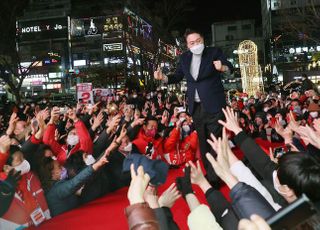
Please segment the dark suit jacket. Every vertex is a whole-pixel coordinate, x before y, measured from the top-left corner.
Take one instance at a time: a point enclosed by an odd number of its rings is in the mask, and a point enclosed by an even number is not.
[[[192,59],[192,53],[188,51],[184,53],[180,56],[180,60],[178,66],[174,75],[168,77],[168,83],[170,84],[179,82],[185,77],[187,81],[187,93],[189,109],[190,114],[193,114],[194,103],[195,89],[197,89],[201,102],[206,112],[211,113],[215,113],[220,112],[222,108],[226,106],[226,101],[224,93],[224,89],[221,80],[221,73],[214,68],[213,61],[220,60],[222,64],[228,66],[231,72],[233,68],[230,62],[228,62],[226,58],[220,49],[215,47],[206,47],[203,52],[200,66],[199,73],[197,80],[194,80],[190,72],[190,68]]]

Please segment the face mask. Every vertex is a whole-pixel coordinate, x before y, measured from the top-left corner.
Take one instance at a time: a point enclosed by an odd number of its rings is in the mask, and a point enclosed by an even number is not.
[[[19,165],[14,167],[14,168],[16,171],[20,171],[21,173],[21,175],[28,173],[30,170],[30,165],[28,161],[26,160],[25,160]]]
[[[90,154],[88,154],[85,159],[84,161],[87,166],[92,164],[96,162],[95,158]]]
[[[132,150],[132,144],[130,141],[130,143],[122,149],[126,152],[131,152]]]
[[[137,95],[133,95],[133,98],[137,98]]]
[[[312,112],[309,113],[312,118],[317,118],[318,116],[318,112],[316,111]]]
[[[150,96],[146,96],[146,99],[149,100],[150,98]]]
[[[157,129],[152,129],[150,130],[146,130],[145,132],[146,136],[154,138],[155,136],[157,131],[155,130]]]
[[[184,118],[179,118],[180,123],[181,122],[183,122],[187,119],[183,117]]]
[[[264,112],[267,112],[269,109],[269,107],[264,107],[263,111],[264,109]]]
[[[190,131],[191,130],[189,125],[184,125],[183,124],[182,129],[185,133],[189,133]]]
[[[74,146],[79,143],[79,137],[77,135],[69,134],[67,138],[67,144],[73,146]]]
[[[60,180],[63,180],[68,178],[68,176],[66,168],[62,167],[60,176]]]
[[[282,186],[278,183],[276,177],[277,179],[277,171],[274,171],[273,174],[273,182],[274,188],[280,195],[284,196],[287,194],[283,192],[281,192],[279,188]]]
[[[199,55],[203,52],[204,48],[204,44],[202,43],[197,45],[196,45],[190,48],[190,51],[194,54]]]

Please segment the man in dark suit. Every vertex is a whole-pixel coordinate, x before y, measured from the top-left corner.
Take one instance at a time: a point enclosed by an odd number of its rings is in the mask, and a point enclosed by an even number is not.
[[[218,122],[219,119],[223,119],[222,107],[223,109],[226,105],[226,99],[223,86],[221,80],[221,76],[223,72],[232,71],[232,65],[226,58],[220,49],[215,47],[205,47],[203,36],[199,32],[192,30],[186,30],[185,37],[187,45],[189,50],[182,54],[177,68],[174,75],[170,76],[167,76],[162,73],[160,69],[154,72],[155,79],[164,81],[170,84],[179,82],[185,77],[187,81],[187,94],[189,111],[192,116],[195,128],[198,134],[202,158],[207,174],[208,179],[212,182],[217,180],[216,176],[205,156],[206,153],[211,151],[206,140],[209,138],[210,133],[212,133],[216,136],[219,136],[221,131],[221,126]]]

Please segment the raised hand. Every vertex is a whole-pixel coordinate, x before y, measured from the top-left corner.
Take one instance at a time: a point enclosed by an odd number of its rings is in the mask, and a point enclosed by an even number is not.
[[[186,194],[193,193],[193,189],[192,189],[190,176],[191,170],[190,166],[187,165],[187,166],[184,171],[185,171],[185,173],[184,177],[180,177],[176,178],[176,182],[177,188],[185,198]]]
[[[94,118],[94,119],[91,129],[94,131],[100,126],[104,119],[102,111]]]
[[[107,132],[108,134],[114,131],[115,131],[118,126],[120,122],[121,118],[120,114],[117,114],[117,115],[113,117],[108,119],[107,123],[108,129],[107,127]]]
[[[6,131],[6,132],[7,135],[11,135],[13,132],[15,128],[15,126],[18,120],[19,120],[19,116],[18,118],[17,113],[13,112],[11,116],[9,121],[9,125]]]
[[[144,202],[143,195],[148,185],[150,180],[150,176],[146,173],[144,171],[143,166],[139,166],[136,173],[134,168],[134,164],[131,164],[130,168],[131,174],[131,182],[128,191],[127,196],[131,205]]]
[[[242,131],[242,130],[239,125],[237,114],[229,107],[225,108],[227,109],[222,109],[226,119],[226,121],[219,120],[218,122],[226,128],[231,131],[235,133],[235,135],[236,135]]]
[[[217,154],[217,158],[216,159],[209,153],[206,154],[207,159],[208,159],[217,175],[228,185],[230,189],[235,185],[238,183],[237,179],[233,176],[230,170],[229,156],[228,152],[230,148],[226,139],[226,138],[220,139],[222,138],[218,138],[215,145],[216,150]],[[208,140],[209,144],[212,144],[209,142]]]
[[[171,208],[174,204],[181,196],[181,195],[178,190],[175,183],[172,183],[161,195],[159,198],[158,202],[161,208],[162,207],[166,207]]]
[[[224,72],[225,71],[224,66],[223,66],[221,61],[219,60],[215,60],[217,61],[213,61],[213,65],[217,71]]]
[[[96,171],[98,170],[103,166],[109,162],[107,158],[108,154],[106,150],[105,153],[93,164],[92,165],[93,170]]]
[[[60,113],[60,109],[57,107],[53,107],[51,111],[51,115],[50,122],[48,122],[53,124],[57,122],[59,118]]]
[[[276,120],[275,127],[276,132],[285,140],[285,143],[290,143],[292,140],[293,132],[289,126],[288,126],[284,129],[282,125],[280,124],[279,120]]]
[[[201,168],[200,163],[201,162],[197,161],[196,165],[191,161],[189,161],[188,164],[189,164],[191,168],[191,172],[190,176],[191,180],[191,183],[198,185],[202,190],[205,193],[211,186],[207,180],[204,176],[204,175]]]
[[[159,208],[158,197],[157,191],[157,187],[153,186],[151,186],[149,185],[146,190],[144,194],[144,200],[148,203],[150,208],[154,209]]]
[[[4,135],[0,137],[0,153],[7,153],[9,151],[11,142],[10,137],[8,135]]]
[[[157,80],[163,80],[164,78],[163,74],[160,67],[158,67],[156,71],[154,73],[154,78]]]
[[[292,131],[297,132],[298,128],[299,128],[299,124],[295,119],[294,115],[292,111],[290,111],[289,116],[289,122],[288,126]]]

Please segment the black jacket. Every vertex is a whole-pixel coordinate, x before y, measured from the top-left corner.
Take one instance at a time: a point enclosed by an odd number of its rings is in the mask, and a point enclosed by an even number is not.
[[[265,186],[272,196],[275,202],[282,206],[286,206],[288,203],[281,195],[277,193],[273,187],[273,173],[276,169],[276,164],[270,160],[270,159],[257,143],[253,139],[248,136],[243,131],[236,135],[234,139],[236,144],[242,151],[250,163],[250,164],[255,170],[263,180],[262,182]]]
[[[181,55],[179,63],[174,75],[168,77],[168,83],[171,84],[180,82],[185,76],[187,83],[187,94],[189,109],[190,114],[193,114],[194,104],[195,90],[197,89],[200,99],[207,113],[217,113],[221,111],[221,108],[225,107],[226,103],[224,92],[224,88],[222,84],[221,77],[222,74],[214,68],[213,61],[220,60],[222,64],[227,66],[232,71],[233,68],[231,64],[226,58],[220,49],[215,47],[206,47],[202,54],[201,63],[197,80],[194,80],[190,72],[190,68],[193,54],[189,50]]]

